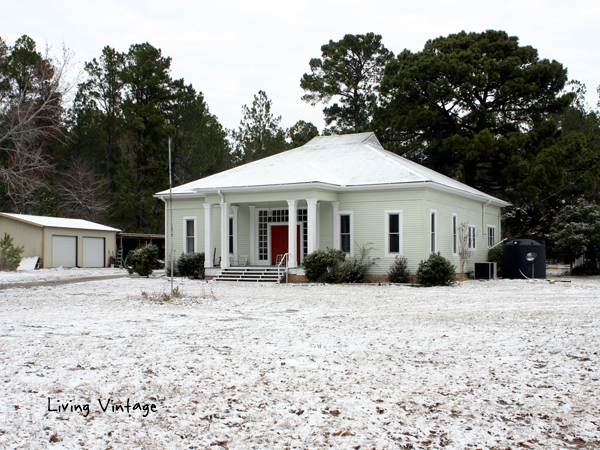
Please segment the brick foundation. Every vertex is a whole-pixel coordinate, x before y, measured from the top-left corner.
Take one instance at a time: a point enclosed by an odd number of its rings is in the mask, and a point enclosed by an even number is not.
[[[288,277],[288,283],[308,283],[308,279],[304,276],[300,275],[289,274]]]
[[[387,275],[366,275],[365,280],[366,283],[387,283],[388,279]]]

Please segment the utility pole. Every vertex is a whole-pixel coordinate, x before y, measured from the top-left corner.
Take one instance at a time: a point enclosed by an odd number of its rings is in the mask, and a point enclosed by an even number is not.
[[[173,230],[172,191],[172,173],[171,150],[171,140],[170,136],[168,140],[169,160],[169,204],[170,220],[169,218],[170,226],[170,236],[169,240],[170,244],[170,264],[171,286],[170,298],[173,299],[173,282],[174,272],[173,249]]]

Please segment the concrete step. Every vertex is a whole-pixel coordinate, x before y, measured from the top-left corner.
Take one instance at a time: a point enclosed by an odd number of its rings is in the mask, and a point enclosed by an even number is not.
[[[282,277],[286,274],[282,269],[281,271],[276,267],[268,266],[270,267],[250,267],[240,268],[238,267],[223,269],[218,277],[214,278],[215,281],[232,282],[252,282],[256,283],[260,282],[277,283],[281,277]]]

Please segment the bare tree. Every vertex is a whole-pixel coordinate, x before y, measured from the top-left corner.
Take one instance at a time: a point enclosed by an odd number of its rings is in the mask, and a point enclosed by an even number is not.
[[[458,229],[458,253],[460,264],[460,273],[465,273],[467,267],[470,261],[473,256],[473,253],[469,247],[469,223],[463,221],[460,225]]]
[[[111,204],[103,198],[104,189],[107,185],[109,181],[97,178],[90,164],[80,157],[74,160],[70,169],[66,172],[60,173],[60,181],[57,182],[57,188],[59,199],[59,208],[64,217],[83,219],[93,221],[99,220]]]
[[[72,67],[72,55],[65,47],[60,58],[51,58],[49,46],[43,54],[37,52],[35,42],[26,36],[22,36],[13,47],[9,47],[0,38],[0,179],[3,183],[5,192],[13,204],[16,212],[25,212],[28,206],[33,200],[33,194],[41,188],[47,186],[47,176],[52,170],[52,163],[50,158],[45,152],[46,147],[61,134],[65,97],[75,84],[66,82],[67,73]]]

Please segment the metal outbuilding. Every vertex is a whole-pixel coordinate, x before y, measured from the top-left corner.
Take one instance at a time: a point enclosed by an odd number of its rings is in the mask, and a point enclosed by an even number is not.
[[[25,247],[22,257],[40,257],[42,268],[65,267],[108,267],[110,256],[115,257],[116,247],[116,234],[121,230],[85,220],[7,213],[0,213],[0,238],[7,232],[13,239],[13,245]]]

